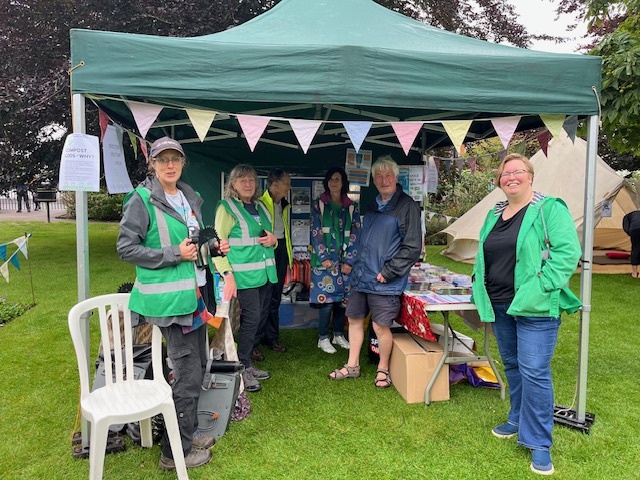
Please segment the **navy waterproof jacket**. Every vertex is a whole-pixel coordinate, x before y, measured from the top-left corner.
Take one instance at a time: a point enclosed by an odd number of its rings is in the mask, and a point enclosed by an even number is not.
[[[387,295],[400,295],[405,289],[411,267],[419,260],[422,248],[423,238],[419,206],[413,199],[403,192],[401,185],[397,184],[396,191],[390,201],[380,210],[375,200],[368,205],[360,238],[360,248],[351,275],[351,288],[357,292]],[[377,280],[377,273],[381,273],[388,283],[382,283]]]

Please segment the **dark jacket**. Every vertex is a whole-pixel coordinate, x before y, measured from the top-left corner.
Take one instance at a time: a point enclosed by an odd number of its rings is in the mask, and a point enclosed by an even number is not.
[[[420,257],[423,241],[419,206],[414,200],[402,191],[402,187],[398,183],[395,193],[389,202],[380,211],[375,200],[368,205],[359,242],[360,246],[351,276],[351,288],[357,292],[387,295],[400,295],[405,289],[410,269]],[[381,272],[387,283],[378,282],[376,276]]]
[[[623,221],[622,226],[623,229],[628,236],[632,231],[640,229],[640,210],[636,210],[627,214],[623,217]]]

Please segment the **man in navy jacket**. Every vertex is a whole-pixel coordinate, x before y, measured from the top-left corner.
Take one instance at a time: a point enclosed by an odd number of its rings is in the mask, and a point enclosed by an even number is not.
[[[390,328],[400,309],[400,297],[407,284],[410,269],[420,257],[423,241],[419,206],[412,198],[403,192],[401,185],[397,183],[399,170],[397,165],[389,155],[378,159],[372,167],[372,177],[379,194],[374,202],[367,207],[363,228],[360,234],[360,248],[351,275],[351,291],[346,311],[349,322],[349,334],[350,350],[347,364],[331,373],[328,378],[337,380],[360,377],[359,355],[364,339],[364,320],[370,312],[374,330],[378,338],[380,357],[375,382],[375,387],[384,388],[390,387],[389,361],[393,345],[393,338]]]

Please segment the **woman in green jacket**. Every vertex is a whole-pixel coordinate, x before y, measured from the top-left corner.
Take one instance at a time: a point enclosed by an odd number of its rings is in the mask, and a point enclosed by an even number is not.
[[[507,200],[498,202],[488,214],[480,233],[479,248],[473,274],[473,300],[483,321],[494,322],[493,327],[508,383],[511,405],[507,422],[493,428],[492,434],[500,438],[510,438],[517,434],[519,443],[532,451],[531,471],[549,476],[554,470],[549,451],[552,444],[552,429],[554,421],[554,398],[550,365],[557,339],[561,312],[574,313],[582,304],[566,285],[576,267],[582,252],[571,215],[563,201],[534,191],[532,186],[534,171],[529,160],[518,154],[511,154],[504,159],[497,172],[495,183],[506,195]]]

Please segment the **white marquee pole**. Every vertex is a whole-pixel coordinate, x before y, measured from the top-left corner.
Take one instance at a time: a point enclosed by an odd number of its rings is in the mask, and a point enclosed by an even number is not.
[[[589,116],[588,121],[587,150],[585,184],[583,236],[583,256],[580,291],[580,295],[583,305],[581,312],[579,347],[579,354],[576,415],[578,423],[584,423],[586,416],[586,395],[588,364],[590,314],[591,308],[593,247],[594,233],[595,190],[596,180],[596,162],[598,139],[598,116]]]

